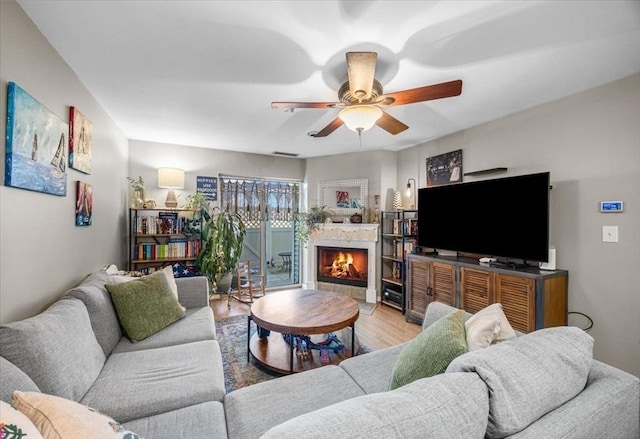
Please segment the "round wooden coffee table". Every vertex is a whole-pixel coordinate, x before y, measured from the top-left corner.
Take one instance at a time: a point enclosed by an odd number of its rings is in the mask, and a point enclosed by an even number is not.
[[[248,361],[250,353],[261,364],[269,369],[279,373],[288,374],[310,369],[327,364],[335,364],[346,357],[340,354],[331,355],[329,363],[320,361],[320,354],[312,350],[306,356],[298,355],[294,356],[294,344],[284,340],[283,333],[291,339],[293,335],[303,335],[307,336],[330,333],[351,326],[351,348],[355,342],[354,322],[359,318],[359,308],[357,302],[347,296],[335,292],[298,289],[271,293],[257,300],[251,305],[251,313],[248,318],[248,335],[250,332],[252,319],[261,329],[273,331],[268,337],[260,338],[258,331],[248,340]]]

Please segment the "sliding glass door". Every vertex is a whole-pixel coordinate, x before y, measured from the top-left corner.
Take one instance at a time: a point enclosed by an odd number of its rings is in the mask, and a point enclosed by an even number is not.
[[[300,181],[239,177],[220,175],[221,206],[227,206],[242,217],[247,229],[241,260],[249,260],[253,274],[265,274],[267,287],[283,287],[300,284],[300,270],[298,242],[295,238],[295,215],[299,211],[300,193]]]

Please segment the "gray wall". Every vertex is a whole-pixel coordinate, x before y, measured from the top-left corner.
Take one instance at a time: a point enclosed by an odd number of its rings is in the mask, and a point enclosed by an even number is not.
[[[550,170],[553,189],[551,193],[550,240],[557,248],[557,267],[569,270],[569,310],[585,313],[593,318],[595,327],[589,332],[595,339],[594,353],[596,358],[640,376],[640,78],[639,74],[603,86],[399,152],[398,157],[398,185],[404,184],[407,178],[420,176],[419,187],[426,187],[425,162],[427,157],[462,148],[465,172],[503,166],[509,168],[507,176]],[[625,212],[617,214],[599,213],[599,202],[603,200],[624,200]],[[619,226],[620,243],[603,243],[601,230],[604,225]],[[585,322],[570,317],[570,322],[581,327]],[[465,182],[482,177],[465,177]]]
[[[30,316],[42,310],[91,272],[109,263],[121,264],[125,261],[126,248],[123,244],[125,229],[125,213],[126,175],[128,156],[126,139],[71,70],[15,2],[2,0],[0,4],[0,131],[3,137],[6,129],[6,104],[7,82],[11,81],[16,83],[63,120],[68,122],[69,106],[75,106],[93,122],[93,149],[92,172],[89,176],[68,168],[67,197],[61,197],[4,186],[0,186],[0,322],[6,322]],[[77,228],[74,224],[75,200],[75,185],[78,180],[92,184],[94,192],[93,226]],[[4,176],[4,159],[0,170]]]
[[[136,178],[141,175],[145,182],[146,198],[153,198],[159,207],[164,207],[164,202],[168,190],[157,188],[157,167],[173,167],[185,170],[185,188],[181,190],[175,190],[178,200],[178,206],[183,207],[187,196],[196,192],[196,176],[208,176],[217,177],[220,173],[239,176],[273,178],[304,180],[305,166],[305,161],[298,159],[237,152],[204,148],[157,143],[135,140],[130,140],[129,145],[129,159],[128,176]],[[129,189],[129,204],[131,203],[132,191]],[[218,180],[218,191],[221,184]]]

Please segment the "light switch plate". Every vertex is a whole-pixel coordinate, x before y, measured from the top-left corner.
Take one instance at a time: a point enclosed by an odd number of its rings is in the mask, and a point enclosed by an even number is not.
[[[605,242],[611,242],[615,243],[619,242],[618,239],[618,226],[603,226],[602,229],[602,241]]]

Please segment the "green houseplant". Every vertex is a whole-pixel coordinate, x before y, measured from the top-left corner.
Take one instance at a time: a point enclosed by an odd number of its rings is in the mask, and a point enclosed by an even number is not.
[[[212,209],[202,209],[202,248],[197,257],[196,264],[200,273],[208,278],[215,286],[217,292],[226,293],[230,290],[232,276],[242,252],[243,243],[246,235],[246,228],[240,216],[229,211],[228,207],[223,210],[216,206]]]
[[[326,210],[326,206],[312,206],[308,211],[304,211],[297,214],[296,219],[297,225],[295,234],[297,238],[303,246],[307,243],[311,233],[319,228],[321,223],[323,224],[329,220],[333,214],[333,212]]]

